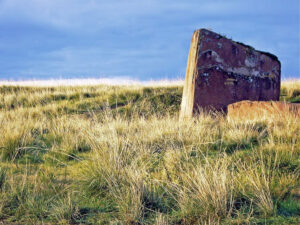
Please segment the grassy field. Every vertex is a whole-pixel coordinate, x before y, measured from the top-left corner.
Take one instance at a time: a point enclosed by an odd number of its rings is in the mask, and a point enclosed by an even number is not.
[[[110,86],[101,85],[80,87],[30,87],[0,86],[0,224],[155,224],[159,225],[174,224],[300,224],[300,218],[300,120],[288,113],[271,118],[267,116],[253,120],[246,120],[242,118],[227,118],[221,115],[211,115],[203,114],[191,121],[178,121],[182,90],[181,86],[158,87],[130,86]],[[289,81],[282,84],[282,100],[290,102],[300,102],[300,81]]]

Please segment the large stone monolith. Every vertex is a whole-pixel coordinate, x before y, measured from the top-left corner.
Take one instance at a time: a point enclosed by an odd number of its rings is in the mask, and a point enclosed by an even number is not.
[[[269,53],[256,50],[250,46],[229,39],[211,31],[205,29],[195,30],[192,39],[188,59],[180,116],[182,118],[191,117],[199,112],[199,110],[208,110],[227,111],[227,106],[232,103],[244,100],[263,101],[267,101],[271,100],[275,101],[279,100],[280,92],[280,84],[281,64],[277,57]]]

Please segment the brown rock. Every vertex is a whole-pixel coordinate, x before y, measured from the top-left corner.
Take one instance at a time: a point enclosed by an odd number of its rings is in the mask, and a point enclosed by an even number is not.
[[[244,100],[262,101],[279,100],[280,92],[280,80],[281,66],[277,57],[269,53],[258,51],[249,46],[231,40],[214,32],[205,29],[201,29],[194,32],[191,44],[188,60],[180,114],[181,118],[190,117],[198,113],[200,109],[209,110],[226,111],[229,104]]]
[[[300,118],[300,104],[298,103],[275,102],[271,101],[270,102],[262,101],[242,101],[240,102],[239,102],[228,105],[228,108],[227,117],[232,118],[254,119],[266,117],[268,118],[277,117],[281,117],[290,115],[295,116],[299,116]]]

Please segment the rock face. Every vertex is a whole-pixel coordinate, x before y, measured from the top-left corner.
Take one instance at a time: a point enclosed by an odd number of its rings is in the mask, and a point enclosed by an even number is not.
[[[242,102],[237,102],[229,105],[228,108],[227,116],[230,118],[236,118],[251,119],[264,118],[262,117],[272,118],[272,116],[277,116],[281,117],[290,115],[300,117],[300,103],[295,103],[277,102],[269,101],[271,102],[261,101],[240,101]]]
[[[241,43],[233,41],[225,37],[211,31],[205,29],[201,29],[194,32],[189,53],[180,115],[180,118],[191,117],[199,112],[199,110],[208,110],[227,111],[227,106],[232,103],[244,100],[263,101],[267,101],[271,100],[275,101],[279,100],[280,92],[280,87],[281,65],[277,57],[269,53],[258,51],[251,47]]]

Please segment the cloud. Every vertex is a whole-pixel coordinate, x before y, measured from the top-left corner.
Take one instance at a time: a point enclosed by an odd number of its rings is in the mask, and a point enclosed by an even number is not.
[[[3,0],[0,4],[0,17],[18,21],[27,20],[30,22],[40,23],[63,28],[81,28],[93,26],[94,28],[101,27],[100,28],[118,26],[135,22],[140,18],[151,17],[168,17],[172,18],[172,13],[179,17],[184,18],[193,14],[199,16],[208,18],[208,22],[213,17],[226,17],[234,19],[235,16],[240,16],[255,15],[264,13],[269,14],[273,12],[277,13],[275,8],[282,7],[278,5],[278,1],[272,2],[272,7],[267,7],[270,1],[261,2],[257,5],[257,1],[249,1],[245,3],[245,1],[204,1],[154,0],[129,0],[125,1],[115,0],[106,1],[86,0],[25,0]]]
[[[224,1],[219,0],[211,1],[192,0],[188,1],[174,0],[112,0],[108,1],[94,0],[1,0],[0,5],[0,78],[9,76],[13,77],[44,76],[87,75],[91,76],[101,74],[122,76],[127,75],[142,79],[177,76],[183,76],[185,69],[189,45],[193,30],[203,27],[208,27],[227,36],[254,46],[259,49],[275,53],[283,63],[283,73],[295,76],[300,74],[299,63],[299,2],[295,0],[290,0],[287,5],[278,0],[264,0],[240,1],[236,0]]]

